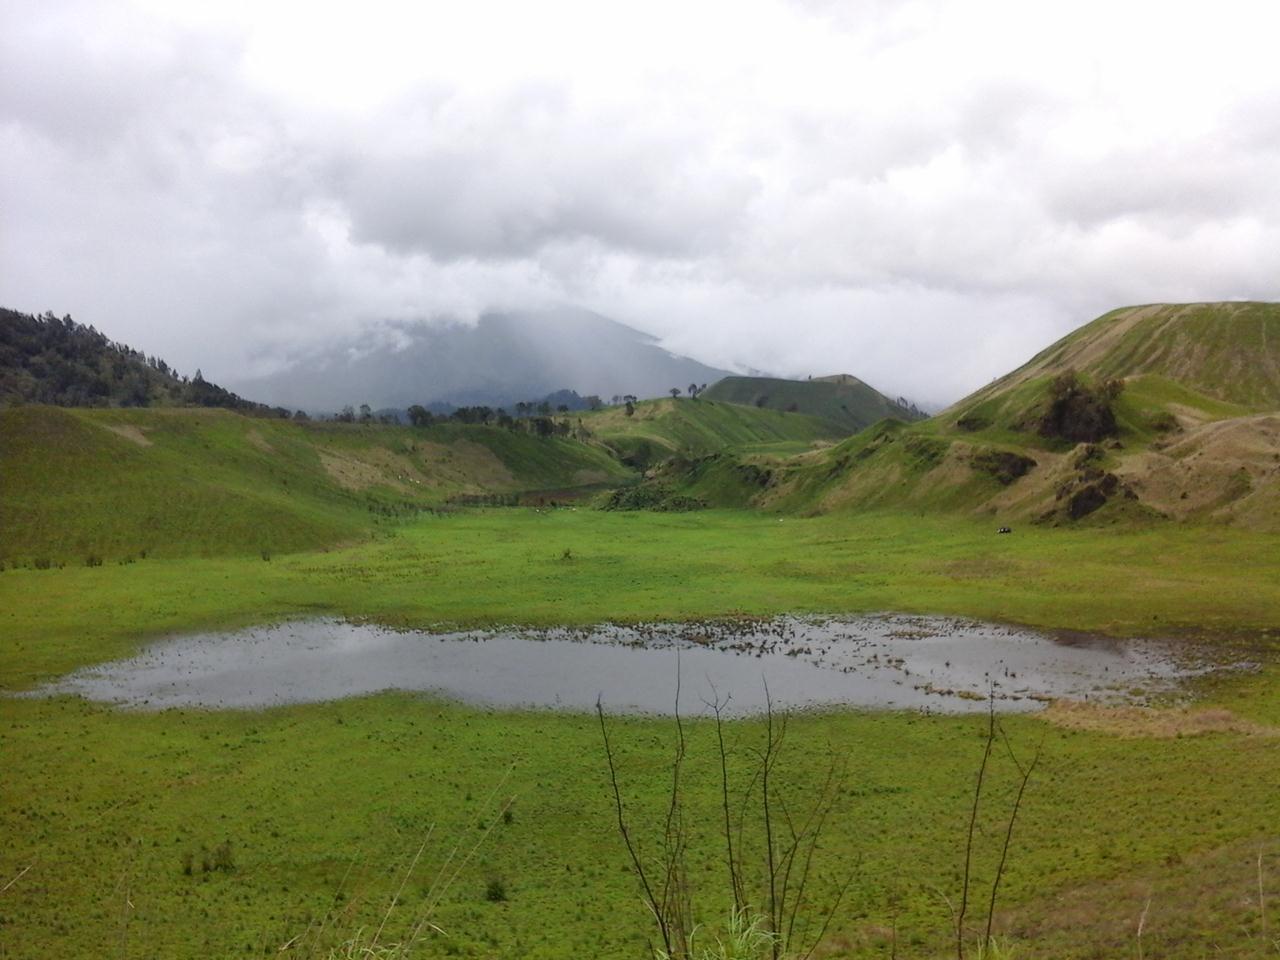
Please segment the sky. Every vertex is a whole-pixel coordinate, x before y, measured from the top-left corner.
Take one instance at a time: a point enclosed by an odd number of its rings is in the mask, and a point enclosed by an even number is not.
[[[667,348],[717,366],[797,376],[850,372],[889,392],[938,408],[1007,371],[1071,329],[1118,305],[1159,301],[1280,299],[1280,71],[1274,67],[1280,5],[1263,2],[930,0],[666,2],[313,2],[139,0],[135,3],[0,0],[0,304],[29,312],[55,311],[216,381],[269,372],[336,345],[377,343],[404,322],[468,323],[485,311],[584,306],[659,337]]]

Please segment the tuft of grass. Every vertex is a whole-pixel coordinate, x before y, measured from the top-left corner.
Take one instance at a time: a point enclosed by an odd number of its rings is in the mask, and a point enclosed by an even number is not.
[[[776,953],[779,942],[779,937],[768,929],[767,918],[744,907],[731,910],[723,932],[714,936],[712,943],[703,943],[696,929],[690,936],[681,956],[687,960],[786,960],[786,956]],[[655,955],[661,960],[677,960],[659,949]]]
[[[1019,953],[1010,939],[993,936],[977,944],[973,954],[974,960],[1015,960]]]

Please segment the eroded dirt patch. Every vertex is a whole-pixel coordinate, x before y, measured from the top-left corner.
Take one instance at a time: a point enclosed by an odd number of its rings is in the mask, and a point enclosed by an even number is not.
[[[1068,729],[1109,734],[1124,738],[1150,738],[1163,739],[1211,734],[1238,734],[1254,736],[1276,736],[1280,730],[1247,720],[1224,708],[1168,708],[1137,706],[1109,705],[1075,701],[1057,700],[1044,710],[1040,716],[1056,725]]]
[[[146,437],[142,427],[126,424],[101,424],[104,428],[113,433],[142,447],[149,447],[153,445],[153,441]]]
[[[276,451],[258,429],[248,431],[246,438],[250,444],[263,453],[274,454]]]
[[[374,486],[384,485],[403,489],[403,485],[399,484],[389,477],[377,466],[354,457],[323,450],[319,454],[321,462],[326,472],[339,486],[352,491],[361,491]]]

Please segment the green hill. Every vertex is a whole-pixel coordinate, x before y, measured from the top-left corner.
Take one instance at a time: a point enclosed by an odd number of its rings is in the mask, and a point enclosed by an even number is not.
[[[698,398],[667,399],[636,402],[630,415],[624,405],[581,414],[582,423],[592,435],[609,446],[628,464],[643,468],[672,456],[703,456],[727,450],[743,453],[755,452],[794,453],[809,448],[814,442],[836,440],[845,432],[827,421],[815,417],[706,399],[706,393]]]
[[[1232,303],[1147,306],[1113,311],[1051,346],[1030,362],[927,421],[909,424],[886,420],[834,446],[793,457],[770,468],[768,481],[757,488],[738,484],[753,506],[804,513],[887,508],[971,513],[1007,521],[1078,522],[1148,521],[1160,518],[1235,524],[1280,532],[1280,304]],[[723,463],[666,475],[668,485],[705,486],[707,474],[728,478],[740,476]]]
[[[600,447],[564,437],[542,437],[496,427],[450,423],[418,428],[253,418],[222,410],[172,409],[75,409],[29,406],[0,410],[0,559],[8,563],[114,561],[144,554],[151,556],[258,554],[314,548],[368,535],[378,524],[457,497],[587,487],[628,480],[629,472]]]
[[[163,360],[111,340],[91,326],[80,325],[69,316],[59,319],[48,311],[39,317],[0,307],[0,404],[42,403],[80,407],[104,407],[183,406],[220,407],[271,416],[287,416],[288,411],[251,402],[204,379],[198,369],[192,377],[181,376]]]
[[[1020,367],[953,406],[952,411],[966,411],[997,398],[1009,396],[1020,387],[1071,369],[1094,379],[1124,378],[1131,380],[1141,377],[1148,384],[1172,384],[1183,395],[1169,397],[1167,402],[1203,408],[1211,414],[1232,415],[1235,411],[1258,412],[1280,409],[1280,303],[1228,302],[1224,303],[1158,304],[1122,308],[1108,313],[1059,340]]]
[[[852,375],[843,374],[804,381],[762,377],[729,376],[715,383],[702,396],[707,399],[733,403],[760,408],[810,415],[825,420],[845,434],[854,433],[882,419],[893,418],[909,422],[925,418],[925,414],[903,399],[893,400]]]

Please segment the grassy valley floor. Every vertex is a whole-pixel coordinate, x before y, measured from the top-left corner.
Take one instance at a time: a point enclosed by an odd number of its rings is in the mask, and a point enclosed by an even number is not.
[[[444,932],[428,937],[417,956],[524,957],[643,957],[647,919],[614,824],[606,769],[594,717],[538,712],[493,713],[391,692],[357,700],[254,712],[126,712],[71,699],[0,698],[0,957],[271,956],[337,906],[341,934],[377,923],[416,850],[427,844],[383,937],[403,938],[448,850],[484,839],[432,917]],[[407,522],[344,548],[274,557],[152,558],[128,564],[0,572],[0,689],[19,692],[77,667],[123,656],[170,632],[330,614],[410,626],[577,623],[793,612],[928,611],[1123,635],[1183,636],[1253,656],[1280,641],[1280,538],[1245,531],[1167,524],[1139,530],[1019,528],[1011,537],[967,520],[888,514],[799,519],[729,511],[667,515],[509,509],[443,514]],[[1024,755],[1043,741],[1043,760],[1023,803],[996,923],[1025,957],[1135,956],[1139,943],[1148,957],[1273,956],[1280,915],[1267,918],[1266,896],[1280,897],[1280,690],[1272,669],[1201,684],[1201,701],[1234,719],[1200,736],[1172,710],[1158,724],[1124,715],[1087,724],[1025,716],[1004,721],[1012,745]],[[975,773],[983,750],[984,719],[849,712],[797,716],[792,722],[779,775],[798,802],[819,785],[833,753],[846,771],[818,862],[817,894],[851,871],[855,880],[819,955],[889,956],[946,956]],[[691,722],[686,815],[692,827],[691,880],[701,918],[714,926],[725,915],[727,887],[716,841],[719,781],[712,726]],[[630,718],[615,723],[623,789],[646,851],[656,850],[674,733],[670,720]],[[979,930],[1016,779],[1004,747],[995,752],[977,835],[975,933]],[[727,728],[735,773],[745,773],[762,724],[740,720]],[[512,796],[510,822],[497,815],[499,799]]]

